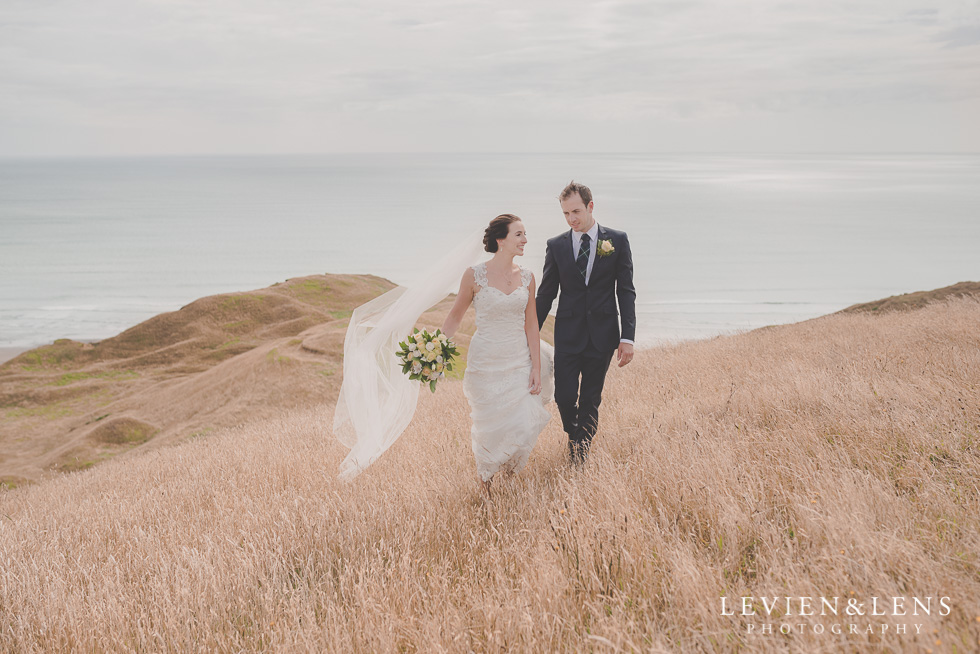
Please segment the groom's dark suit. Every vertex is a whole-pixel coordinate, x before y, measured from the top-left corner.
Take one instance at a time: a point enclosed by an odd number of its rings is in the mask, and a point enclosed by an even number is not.
[[[569,442],[570,451],[581,456],[586,454],[597,429],[598,411],[603,385],[610,361],[622,338],[632,341],[635,335],[635,294],[630,246],[626,233],[598,225],[597,245],[605,240],[611,240],[615,251],[605,257],[596,252],[588,284],[577,266],[571,230],[548,240],[542,277],[536,297],[536,304],[539,326],[543,324],[560,290],[554,333],[555,347],[555,398]]]

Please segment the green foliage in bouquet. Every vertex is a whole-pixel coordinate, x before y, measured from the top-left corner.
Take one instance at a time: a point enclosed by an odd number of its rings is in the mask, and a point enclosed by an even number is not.
[[[434,334],[415,328],[405,341],[399,343],[400,349],[395,352],[402,364],[402,373],[409,375],[409,380],[416,380],[429,386],[431,392],[435,392],[437,381],[445,377],[445,372],[453,369],[453,359],[459,354],[455,343],[438,330]]]

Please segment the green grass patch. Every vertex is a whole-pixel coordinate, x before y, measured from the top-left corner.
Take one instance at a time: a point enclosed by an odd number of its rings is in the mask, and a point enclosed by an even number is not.
[[[31,483],[30,480],[16,476],[4,476],[0,478],[0,491],[13,489]]]
[[[70,455],[66,456],[52,467],[61,472],[76,472],[86,470],[114,456],[117,452],[102,452],[91,458],[79,458],[78,456]]]
[[[234,330],[250,325],[254,321],[246,320],[238,320],[223,324],[221,328],[228,330]]]
[[[205,357],[211,361],[220,362],[248,351],[256,347],[256,344],[244,341],[236,337],[227,341],[206,354]]]
[[[132,370],[123,370],[121,371],[109,371],[89,373],[90,372],[74,372],[64,374],[50,384],[57,386],[64,386],[79,381],[87,379],[121,379],[138,378],[140,374]]]
[[[81,352],[84,344],[68,339],[58,339],[52,344],[39,347],[24,353],[17,357],[21,366],[26,370],[35,371],[50,367],[58,367],[74,363]]]
[[[293,297],[307,304],[315,306],[327,306],[331,304],[337,305],[337,292],[333,285],[325,280],[319,279],[308,279],[303,281],[290,284],[287,289]]]
[[[100,436],[100,441],[109,444],[139,444],[147,441],[157,430],[149,425],[135,421],[126,421],[121,424],[115,425],[110,425],[110,429],[101,430]]]
[[[107,445],[120,445],[131,446],[144,443],[159,431],[156,427],[137,419],[129,417],[118,417],[101,424],[90,433],[87,438],[94,442]]]
[[[222,299],[219,308],[228,311],[239,311],[254,308],[263,302],[267,297],[263,295],[250,295],[230,295]]]
[[[279,354],[277,347],[273,349],[266,353],[266,360],[271,363],[277,363],[289,362],[293,360],[292,358],[285,355]]]
[[[36,407],[26,407],[10,409],[5,412],[6,418],[10,419],[29,418],[34,417],[48,419],[55,419],[71,415],[74,413],[72,409],[58,403],[56,404],[47,405]]]

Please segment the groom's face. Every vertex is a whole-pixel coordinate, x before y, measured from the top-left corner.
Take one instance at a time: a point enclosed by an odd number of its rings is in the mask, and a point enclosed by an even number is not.
[[[583,233],[588,231],[595,222],[592,215],[594,203],[591,201],[586,205],[578,194],[574,193],[566,199],[559,201],[565,218],[570,227],[577,232]]]

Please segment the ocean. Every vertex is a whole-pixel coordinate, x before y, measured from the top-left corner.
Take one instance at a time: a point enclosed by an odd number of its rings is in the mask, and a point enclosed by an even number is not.
[[[523,262],[540,277],[546,238],[567,230],[556,196],[571,178],[591,186],[597,222],[628,232],[634,257],[638,318],[637,346],[704,337],[813,318],[858,302],[980,278],[980,155],[927,154],[753,155],[599,154],[335,154],[327,155],[29,159],[0,159],[0,348],[37,346],[61,338],[99,341],[159,313],[174,310],[204,295],[261,288],[285,279],[319,273],[372,273],[402,284],[411,280],[434,258],[501,212],[523,217],[530,241]]]

